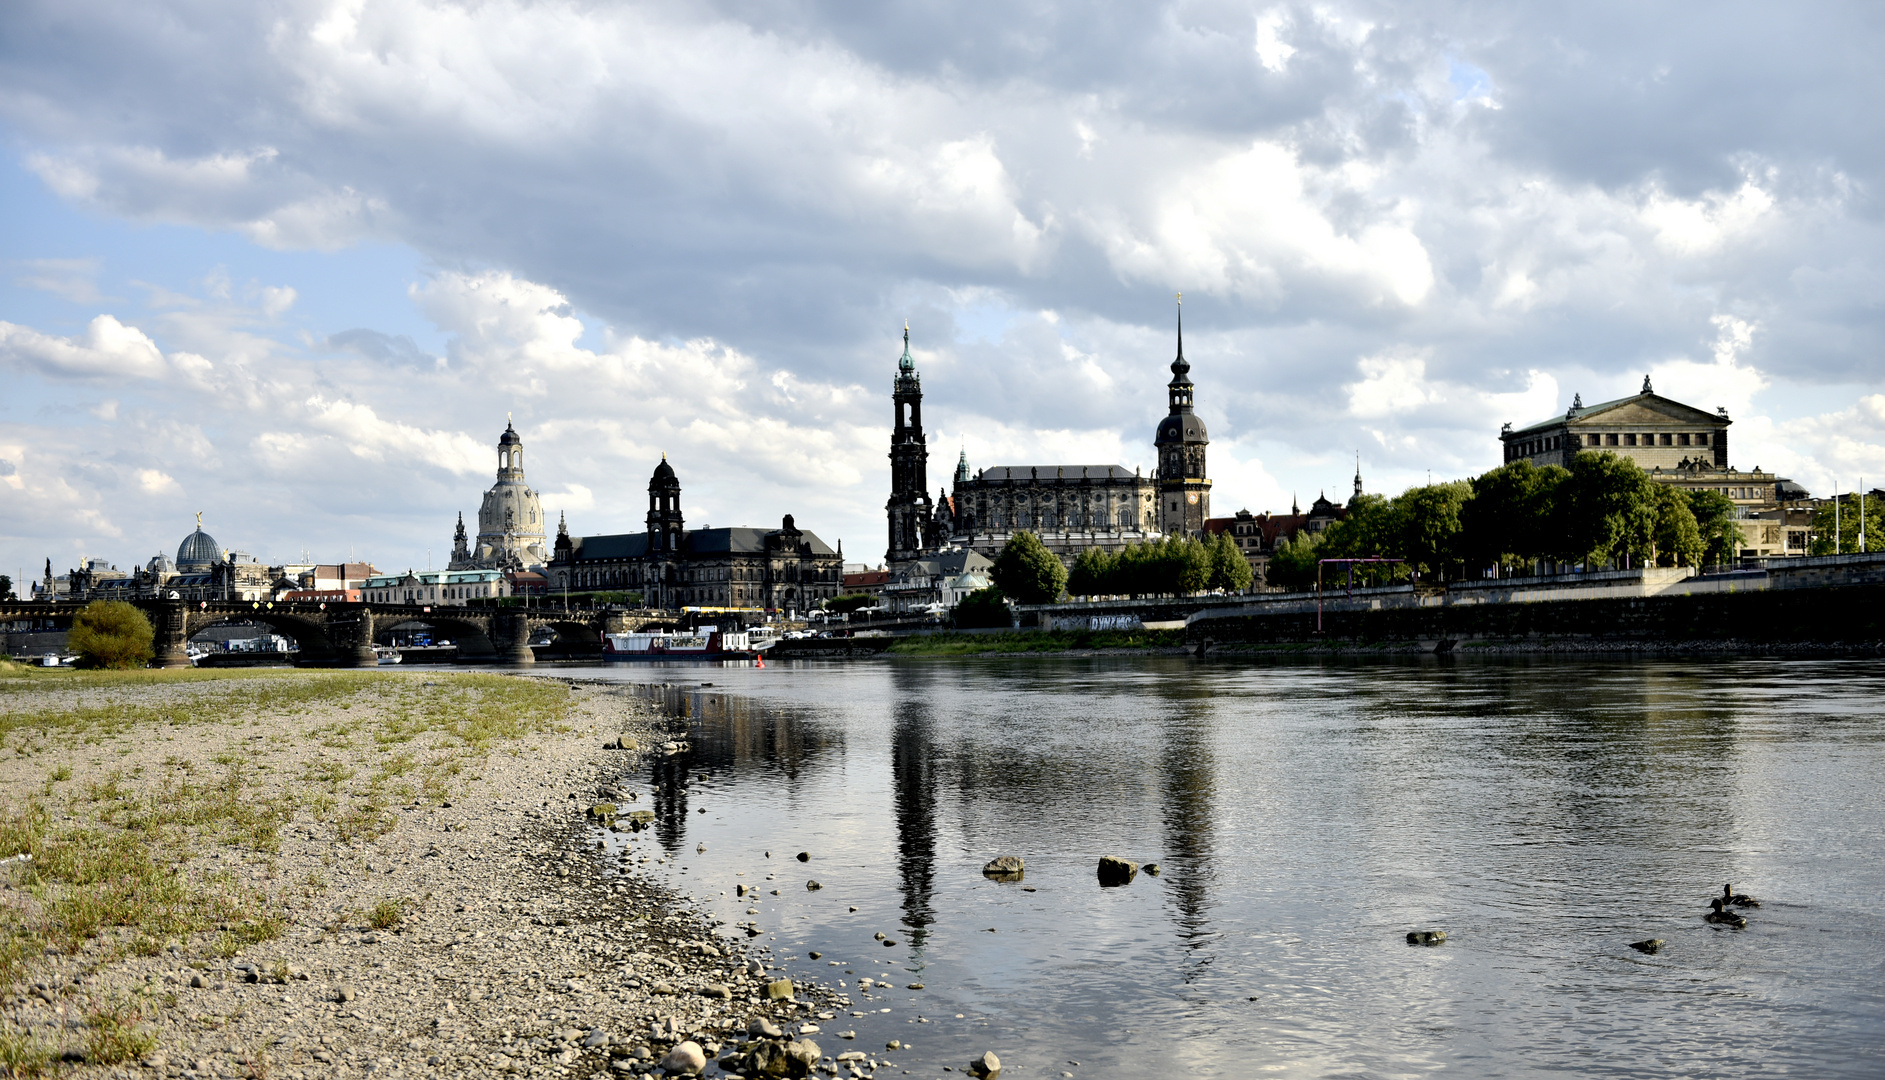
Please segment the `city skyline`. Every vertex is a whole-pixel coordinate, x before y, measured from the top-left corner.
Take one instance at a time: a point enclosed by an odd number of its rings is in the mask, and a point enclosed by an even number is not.
[[[1499,431],[1631,392],[1646,373],[1667,396],[1735,418],[1734,465],[1788,475],[1819,496],[1885,473],[1885,374],[1879,368],[1876,124],[1835,106],[1872,97],[1864,47],[1877,39],[1859,9],[1714,9],[1699,34],[1694,13],[1514,12],[1470,5],[1176,6],[1082,27],[1050,8],[935,18],[897,7],[860,15],[570,8],[562,24],[507,21],[507,7],[275,5],[221,18],[104,3],[46,6],[0,48],[6,270],[0,289],[0,572],[32,578],[92,555],[123,565],[175,547],[199,509],[219,541],[271,561],[369,559],[386,569],[446,564],[456,512],[476,508],[505,412],[515,412],[545,511],[587,534],[637,528],[645,476],[664,451],[688,479],[690,522],[760,526],[789,513],[874,564],[887,476],[888,386],[906,317],[931,404],[931,450],[986,466],[1086,460],[1150,468],[1171,350],[1170,294],[1182,289],[1219,516],[1346,492],[1357,449],[1371,492],[1477,473],[1500,463]],[[168,16],[202,31],[188,40],[159,32]],[[537,54],[522,60],[504,45],[521,32]]]

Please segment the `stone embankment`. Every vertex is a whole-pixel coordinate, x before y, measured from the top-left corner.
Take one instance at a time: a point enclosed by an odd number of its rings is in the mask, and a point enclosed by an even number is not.
[[[32,945],[9,955],[0,1020],[0,1057],[17,1071],[142,1077],[615,1076],[694,1069],[780,1076],[867,1076],[891,1055],[822,1049],[814,1037],[849,999],[779,978],[760,939],[702,917],[653,884],[597,856],[590,810],[632,765],[673,737],[652,705],[621,689],[492,676],[393,673],[174,678],[59,674],[0,679],[0,840],[13,858],[0,872],[0,909],[13,939]],[[142,901],[74,867],[86,844],[134,852],[173,907]]]

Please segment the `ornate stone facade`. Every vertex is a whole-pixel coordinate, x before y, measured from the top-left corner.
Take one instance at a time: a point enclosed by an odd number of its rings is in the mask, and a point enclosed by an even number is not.
[[[681,485],[665,455],[650,480],[646,531],[638,533],[571,537],[561,521],[547,574],[551,591],[640,591],[647,606],[656,608],[711,607],[803,611],[840,593],[844,558],[811,532],[797,528],[793,516],[786,515],[779,529],[737,528],[686,529],[681,506]]]
[[[495,483],[485,494],[478,513],[478,533],[475,546],[468,544],[461,513],[454,541],[453,554],[448,570],[496,569],[501,570],[541,569],[549,559],[545,521],[538,494],[527,485],[524,472],[522,439],[509,422],[498,442],[498,466]]]
[[[1169,413],[1156,428],[1154,441],[1159,463],[1150,477],[1118,465],[995,466],[971,472],[965,453],[959,457],[952,486],[931,499],[925,486],[927,451],[921,426],[921,389],[910,353],[908,331],[892,392],[897,416],[891,439],[892,491],[886,507],[889,527],[888,561],[891,568],[950,549],[968,548],[994,558],[1017,530],[1033,531],[1055,553],[1069,559],[1090,546],[1111,551],[1168,534],[1201,535],[1209,515],[1210,486],[1204,454],[1208,439],[1203,421],[1193,412],[1194,390],[1182,348],[1182,322],[1168,390]]]

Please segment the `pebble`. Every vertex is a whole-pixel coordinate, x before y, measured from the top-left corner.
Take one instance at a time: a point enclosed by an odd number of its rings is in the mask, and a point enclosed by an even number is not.
[[[748,1033],[769,1038],[778,1038],[783,1037],[784,1033],[782,1028],[772,1021],[762,1017],[757,1017],[749,1022],[747,1029]]]
[[[794,999],[795,989],[792,979],[786,978],[768,983],[765,996],[768,1000],[781,1001],[788,1001]]]
[[[811,857],[809,852],[802,851],[795,856],[799,862],[808,862]]]
[[[977,1077],[992,1077],[1000,1073],[1002,1067],[999,1059],[991,1050],[971,1060],[966,1070]]]
[[[1444,943],[1448,938],[1445,930],[1433,930],[1431,931],[1417,931],[1409,932],[1406,936],[1407,943],[1411,945],[1432,946]]]
[[[700,1072],[706,1065],[706,1057],[701,1046],[692,1040],[686,1040],[675,1046],[661,1061],[660,1067],[670,1073],[692,1074]]]
[[[1652,938],[1630,943],[1631,948],[1642,953],[1653,955],[1657,954],[1665,943],[1663,939]]]
[[[336,988],[335,993],[336,999],[341,1002],[351,1002],[357,999],[357,990],[352,985],[342,985]]]
[[[815,880],[808,880],[806,887],[808,891],[816,891],[822,889],[822,884]]]

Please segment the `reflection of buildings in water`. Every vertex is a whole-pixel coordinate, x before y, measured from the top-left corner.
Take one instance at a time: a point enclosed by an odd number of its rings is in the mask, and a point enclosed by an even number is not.
[[[1216,878],[1214,811],[1217,766],[1212,747],[1216,712],[1209,693],[1195,680],[1162,680],[1157,684],[1159,696],[1167,702],[1159,753],[1159,784],[1161,803],[1164,893],[1175,910],[1180,935],[1191,948],[1203,947],[1210,939],[1211,890]]]
[[[665,738],[687,741],[689,752],[673,757],[651,754],[648,781],[655,796],[656,838],[669,851],[678,851],[685,841],[689,782],[695,779],[744,770],[779,776],[788,792],[803,786],[806,774],[813,765],[843,750],[842,737],[834,737],[829,726],[816,724],[799,710],[756,703],[748,698],[695,688],[653,684],[632,688],[660,707],[670,723]]]
[[[913,946],[924,945],[927,927],[935,920],[932,902],[936,862],[938,762],[933,740],[933,720],[928,703],[919,695],[904,700],[900,694],[892,738],[892,775],[904,924],[911,928]]]

